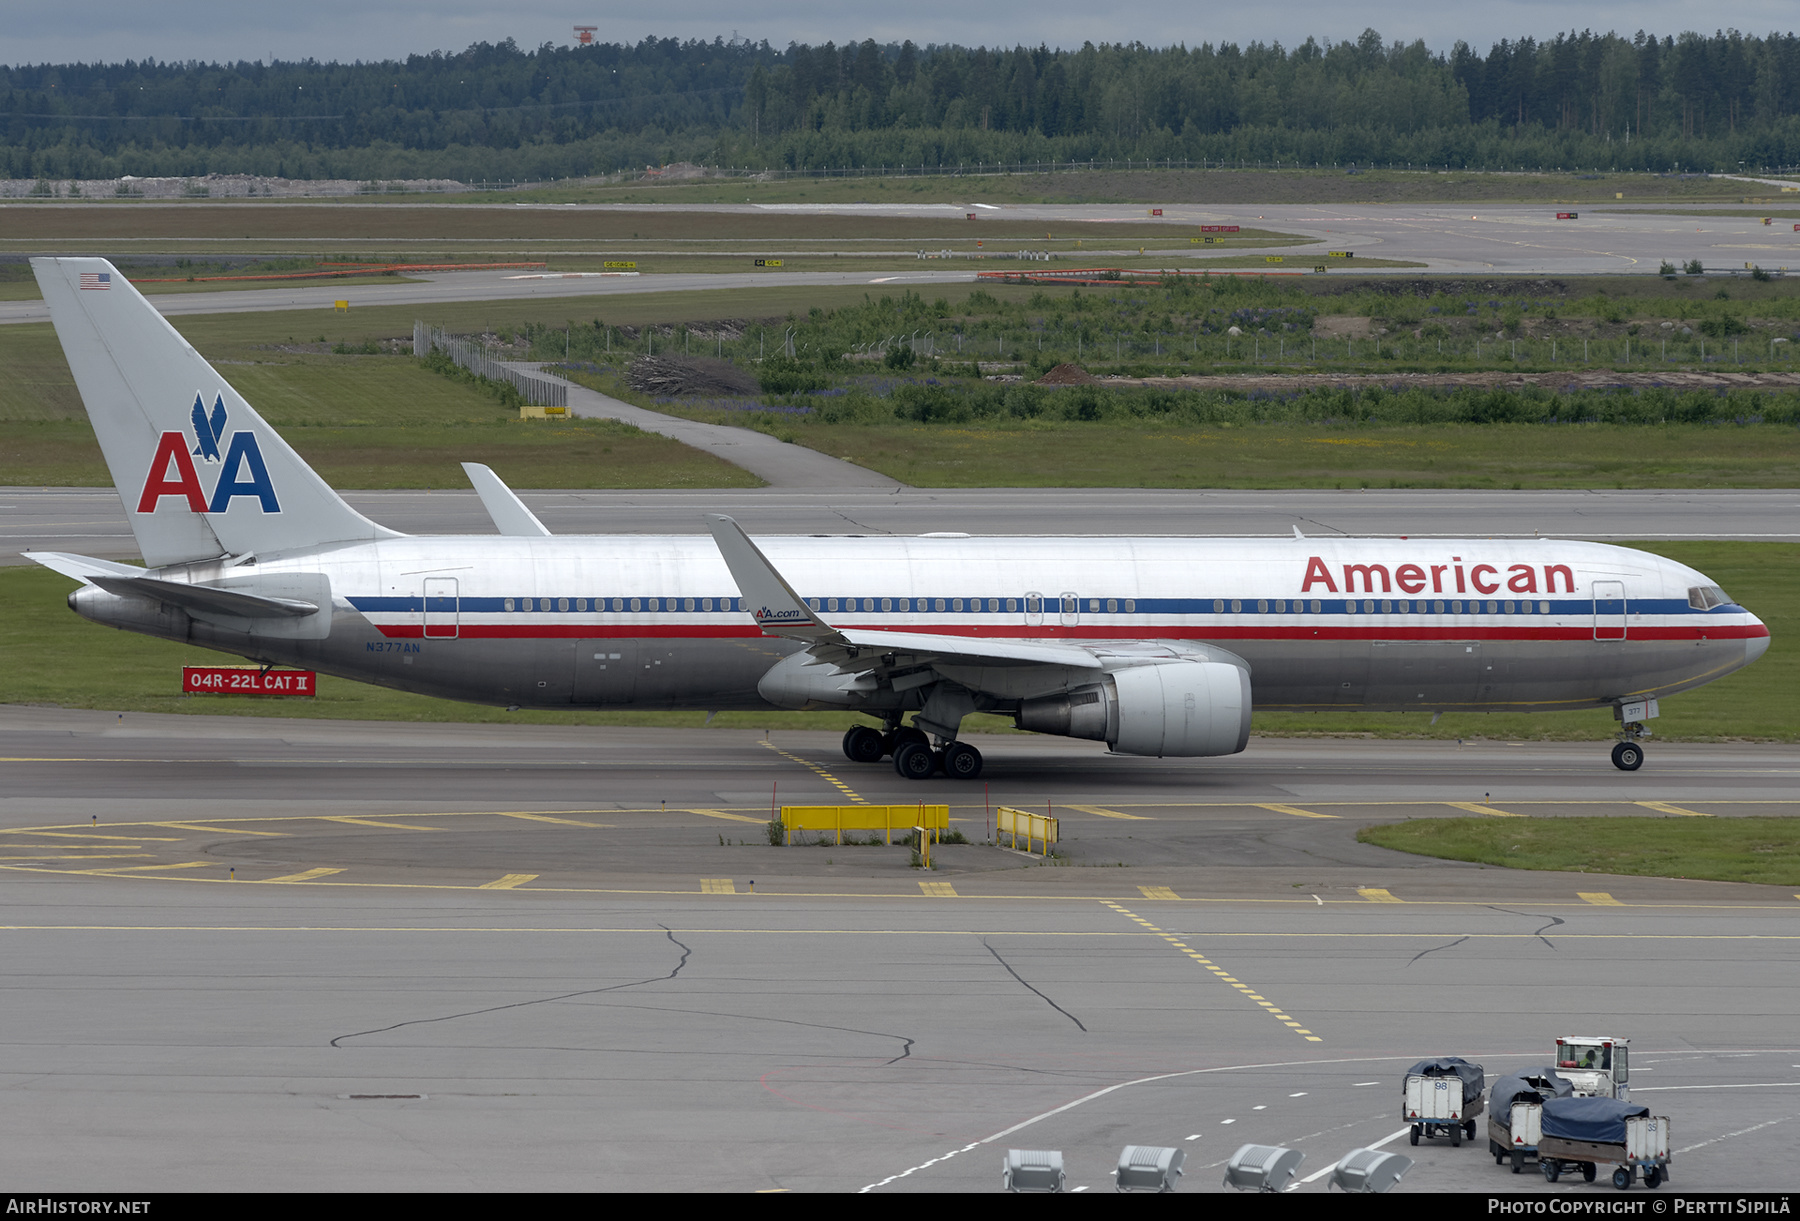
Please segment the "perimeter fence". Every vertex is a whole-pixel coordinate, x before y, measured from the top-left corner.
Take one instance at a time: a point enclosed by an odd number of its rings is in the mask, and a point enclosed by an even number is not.
[[[567,408],[567,387],[565,383],[515,368],[489,354],[485,346],[476,341],[460,337],[420,321],[415,321],[413,348],[415,357],[424,357],[435,351],[442,352],[454,363],[478,376],[511,384],[526,402],[538,406]]]

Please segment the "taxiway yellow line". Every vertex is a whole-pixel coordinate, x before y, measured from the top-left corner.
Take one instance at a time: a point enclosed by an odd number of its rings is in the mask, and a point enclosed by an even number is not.
[[[1694,817],[1714,817],[1712,815],[1663,802],[1655,801],[1639,801],[1633,804],[1663,813]]]
[[[490,882],[480,884],[477,888],[487,890],[514,889],[525,883],[536,879],[539,874],[511,873]]]
[[[333,875],[344,872],[342,868],[319,867],[298,873],[263,880],[270,883],[298,883]]]
[[[1176,936],[1167,933],[1148,921],[1115,902],[1105,901],[1105,906],[1137,923],[1147,931],[1173,946],[1212,974],[1222,982],[1227,984],[1309,1042],[1323,1042],[1322,1038],[1303,1026],[1280,1007],[1266,998]]]
[[[441,831],[440,828],[419,826],[347,816],[311,816],[315,818],[336,823],[391,829],[404,829],[414,831]]]
[[[1485,816],[1502,817],[1526,817],[1526,816],[1498,809],[1492,806],[1483,803],[1461,802],[1444,802],[1446,806]]]
[[[1290,805],[1278,803],[1250,803],[1252,807],[1288,815],[1316,819],[1329,819],[1342,817],[1341,815],[1315,812]]]
[[[1150,816],[1136,815],[1098,806],[1068,804],[1063,808],[1106,818],[1126,820],[1155,820]]]
[[[497,816],[553,824],[566,825],[587,828],[608,828],[608,824],[596,824],[570,819],[538,814],[519,812],[496,812]]]

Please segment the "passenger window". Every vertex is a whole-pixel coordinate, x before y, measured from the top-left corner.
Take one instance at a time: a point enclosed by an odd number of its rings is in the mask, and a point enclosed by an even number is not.
[[[504,610],[510,612],[515,610],[515,604],[514,599],[509,598],[504,600]]]
[[[1127,613],[1135,613],[1135,600],[1131,599],[1127,599],[1125,602],[1125,608]]]
[[[942,613],[945,609],[945,600],[941,598],[934,600],[935,610]]]
[[[1234,599],[1231,604],[1231,609],[1234,614],[1242,612],[1242,600]]]
[[[566,598],[559,598],[557,608],[559,612],[567,612],[569,609],[569,600]]]
[[[1439,614],[1445,613],[1446,606],[1445,602],[1441,600],[1434,601],[1434,613]]]
[[[640,598],[632,598],[629,603],[631,611],[636,612],[642,610],[642,604]]]
[[[1550,605],[1548,601],[1541,601],[1539,604],[1539,613],[1546,614],[1550,613]]]
[[[1311,612],[1316,614],[1321,612],[1322,606],[1321,600],[1315,599],[1311,601],[1310,608]]]
[[[1267,600],[1259,600],[1257,604],[1257,609],[1258,613],[1268,613],[1268,604]]]
[[[1224,613],[1224,601],[1221,599],[1215,599],[1213,608],[1215,613]]]
[[[1107,599],[1106,604],[1107,613],[1117,613],[1118,609],[1118,601],[1115,599]]]
[[[954,611],[959,612],[963,610],[963,599],[952,599],[952,606]]]
[[[1006,610],[1009,612],[1016,612],[1018,599],[1010,598],[1006,600]]]

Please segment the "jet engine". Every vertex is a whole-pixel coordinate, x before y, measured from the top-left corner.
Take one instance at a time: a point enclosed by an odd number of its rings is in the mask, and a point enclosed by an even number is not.
[[[1124,668],[1106,674],[1099,683],[1062,694],[1023,700],[1016,715],[1019,729],[1103,741],[1116,753],[1161,757],[1223,756],[1244,751],[1250,730],[1252,703],[1248,668],[1220,661],[1172,661]]]

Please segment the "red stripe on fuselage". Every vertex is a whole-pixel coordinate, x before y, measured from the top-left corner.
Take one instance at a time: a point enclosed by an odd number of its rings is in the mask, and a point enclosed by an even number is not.
[[[1611,639],[1596,641],[1593,626],[1462,628],[1416,628],[1397,630],[1377,627],[1326,626],[1318,628],[1172,625],[1162,628],[1135,626],[1128,634],[1116,626],[1037,627],[1029,630],[981,628],[969,626],[838,625],[847,630],[888,631],[969,639],[1016,640],[1069,639],[1103,641],[1138,640],[1354,640],[1376,642],[1524,641],[1614,643]],[[693,624],[516,624],[466,623],[458,625],[456,636],[466,639],[736,639],[765,637],[757,627]],[[1765,625],[1711,624],[1703,626],[1632,625],[1627,640],[1732,640],[1768,637]],[[397,639],[424,637],[421,623],[376,624],[385,637]],[[449,625],[433,624],[434,632],[443,632]]]

